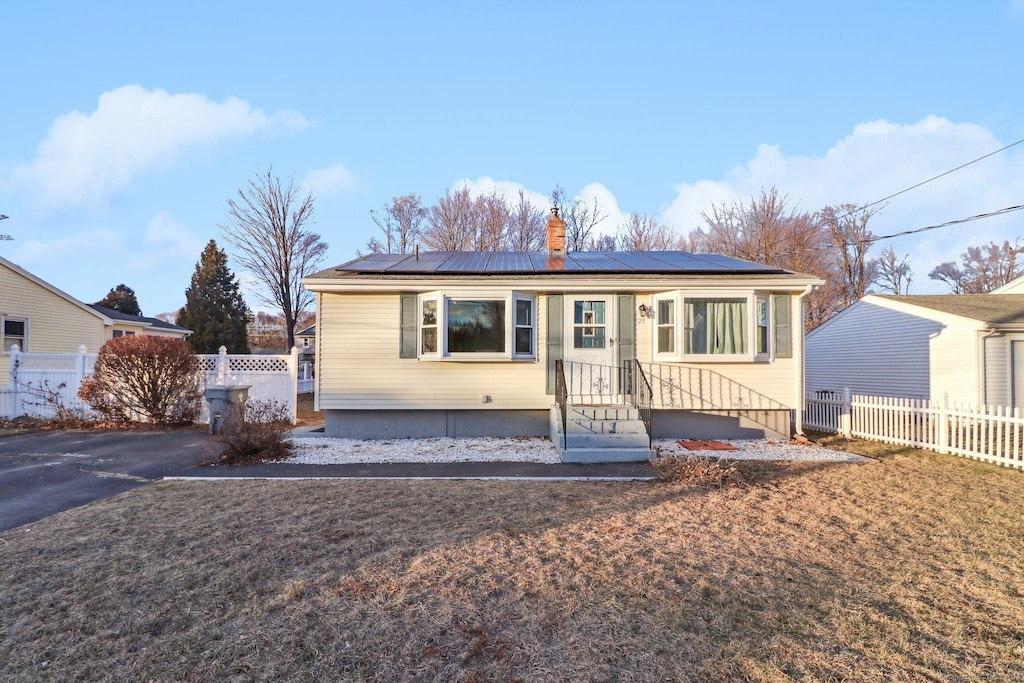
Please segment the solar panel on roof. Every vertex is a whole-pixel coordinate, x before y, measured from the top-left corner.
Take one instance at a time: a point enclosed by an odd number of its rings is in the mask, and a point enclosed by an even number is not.
[[[458,254],[457,252],[421,252],[417,257],[409,258],[397,266],[388,269],[387,273],[408,272],[412,273],[427,272],[437,272],[445,262]]]
[[[611,254],[603,252],[577,252],[570,255],[572,260],[580,266],[582,270],[591,271],[612,271],[633,270],[624,262],[629,259],[620,259],[618,254]]]
[[[337,270],[361,272],[383,272],[392,267],[411,257],[409,254],[370,254],[347,264],[338,267]]]
[[[458,252],[450,254],[449,258],[439,265],[437,272],[468,272],[473,273],[484,272],[491,254],[484,252]]]
[[[493,252],[487,266],[487,272],[525,273],[529,273],[535,270],[533,263],[530,258],[531,254],[519,252]]]

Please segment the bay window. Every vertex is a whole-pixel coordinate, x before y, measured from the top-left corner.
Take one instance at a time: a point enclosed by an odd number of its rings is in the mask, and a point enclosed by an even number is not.
[[[424,360],[457,359],[470,360],[531,359],[536,358],[536,298],[531,295],[512,293],[503,296],[467,294],[452,292],[434,292],[419,296],[418,334],[420,341],[419,359]]]
[[[707,292],[689,292],[678,290],[654,295],[655,327],[653,343],[655,360],[678,361],[689,360],[744,361],[766,361],[770,359],[769,334],[771,323],[771,311],[768,297],[753,293],[738,296]]]

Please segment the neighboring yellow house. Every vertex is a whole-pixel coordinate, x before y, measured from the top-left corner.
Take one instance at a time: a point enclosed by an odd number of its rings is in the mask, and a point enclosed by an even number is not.
[[[184,339],[192,331],[152,318],[128,315],[101,307],[87,305],[0,256],[0,331],[3,343],[0,361],[0,386],[8,385],[10,377],[10,350],[15,344],[26,353],[76,353],[81,345],[94,354],[106,340],[126,334],[167,335]]]

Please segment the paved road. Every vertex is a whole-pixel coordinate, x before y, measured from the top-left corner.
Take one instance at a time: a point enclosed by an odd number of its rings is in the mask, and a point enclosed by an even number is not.
[[[23,525],[62,511],[121,493],[165,476],[188,474],[196,466],[212,458],[215,452],[206,433],[198,431],[168,431],[138,432],[115,431],[111,432],[47,432],[0,439],[0,531]]]

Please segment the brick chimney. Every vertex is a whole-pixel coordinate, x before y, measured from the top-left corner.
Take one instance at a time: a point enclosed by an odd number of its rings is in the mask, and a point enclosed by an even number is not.
[[[547,224],[547,254],[549,258],[563,258],[566,252],[565,243],[565,231],[566,223],[559,217],[557,206],[551,209],[552,215]]]

